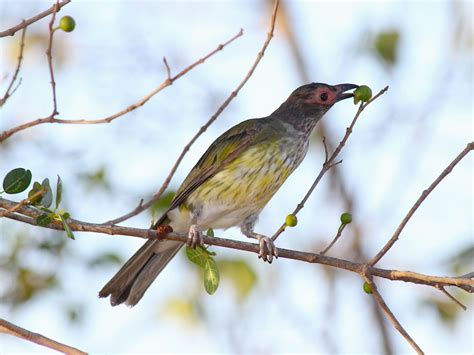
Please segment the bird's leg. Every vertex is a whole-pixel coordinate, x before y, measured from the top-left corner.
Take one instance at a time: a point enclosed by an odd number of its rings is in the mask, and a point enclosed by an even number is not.
[[[188,236],[187,245],[192,248],[194,249],[198,245],[202,245],[203,243],[202,231],[200,227],[196,224],[192,224],[189,229]]]
[[[259,246],[260,248],[258,256],[267,262],[272,263],[273,257],[278,258],[278,252],[276,248],[272,239],[268,237],[261,234],[256,233],[253,229],[256,221],[256,217],[254,217],[249,219],[241,225],[241,231],[246,237],[257,239],[259,242]]]

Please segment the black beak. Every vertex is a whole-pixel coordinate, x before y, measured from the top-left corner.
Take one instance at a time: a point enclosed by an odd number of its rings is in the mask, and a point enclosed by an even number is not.
[[[354,96],[353,93],[345,93],[346,91],[356,89],[360,86],[353,84],[340,84],[333,87],[335,87],[337,92],[336,97],[336,102],[339,101],[349,98],[353,97]]]

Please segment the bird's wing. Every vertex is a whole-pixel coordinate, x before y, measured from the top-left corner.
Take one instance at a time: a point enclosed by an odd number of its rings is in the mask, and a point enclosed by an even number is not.
[[[177,191],[173,200],[168,208],[160,219],[154,225],[155,228],[166,220],[166,214],[183,203],[188,196],[198,187],[208,179],[225,168],[225,166],[235,159],[244,151],[255,144],[267,138],[267,130],[266,119],[251,119],[242,122],[228,130],[215,140],[193,168],[188,175]]]

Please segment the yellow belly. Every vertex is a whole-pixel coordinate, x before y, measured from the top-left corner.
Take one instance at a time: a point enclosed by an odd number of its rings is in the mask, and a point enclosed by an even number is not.
[[[304,156],[295,156],[293,149],[285,150],[280,149],[280,145],[274,142],[259,145],[251,148],[246,151],[239,157],[230,163],[221,171],[209,179],[191,193],[184,203],[178,208],[169,212],[168,216],[174,229],[181,232],[188,231],[190,224],[197,224],[203,228],[227,228],[241,224],[246,217],[260,212],[301,161]],[[194,216],[197,221],[192,221]]]

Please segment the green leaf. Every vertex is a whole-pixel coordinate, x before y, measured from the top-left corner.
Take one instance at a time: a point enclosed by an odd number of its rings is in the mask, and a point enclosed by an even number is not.
[[[70,218],[70,213],[66,212],[65,211],[62,215],[66,220]]]
[[[214,237],[214,230],[211,228],[209,228],[206,233],[207,236],[210,237]]]
[[[41,200],[43,195],[40,194],[36,195],[43,187],[42,186],[38,181],[34,182],[32,189],[29,191],[28,196],[29,199],[32,204],[38,204]]]
[[[215,258],[209,257],[208,257],[205,263],[204,270],[204,286],[207,292],[207,293],[211,295],[215,293],[218,287],[220,278],[217,264],[214,259]]]
[[[42,185],[42,186],[45,190],[45,192],[41,200],[41,203],[44,207],[49,208],[51,205],[53,200],[53,196],[52,191],[50,185],[49,179],[47,178],[43,180]]]
[[[63,225],[65,231],[67,235],[70,239],[75,240],[74,234],[73,233],[70,227],[67,223],[65,217],[64,219],[64,215],[60,215],[60,218]]]
[[[208,258],[209,260],[209,252],[203,247],[199,245],[194,249],[187,246],[186,247],[186,254],[189,260],[200,267],[205,268],[205,265]]]
[[[60,177],[58,174],[57,181],[56,190],[56,194],[55,209],[58,209],[58,207],[61,201],[62,197],[62,182]]]
[[[46,226],[51,223],[51,217],[49,215],[43,214],[44,215],[39,215],[36,219],[36,221],[37,225],[42,226]]]
[[[250,293],[253,289],[257,283],[257,276],[255,272],[251,266],[244,260],[239,258],[234,259],[222,259],[217,262],[219,269],[223,279],[228,279],[233,285],[239,299],[242,300],[246,298]]]
[[[381,32],[376,36],[374,41],[375,53],[388,65],[392,66],[396,63],[398,56],[399,42],[400,34],[398,30],[389,30]]]
[[[15,194],[20,193],[26,190],[30,184],[32,178],[32,174],[30,170],[26,170],[23,168],[16,168],[7,173],[3,181],[3,189],[6,193],[11,194]]]

